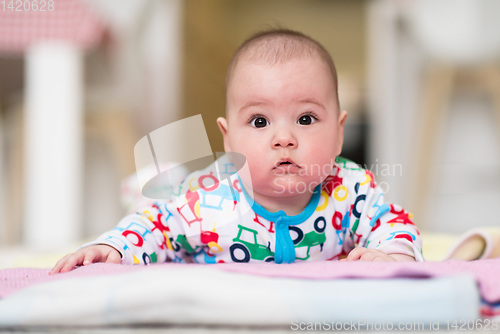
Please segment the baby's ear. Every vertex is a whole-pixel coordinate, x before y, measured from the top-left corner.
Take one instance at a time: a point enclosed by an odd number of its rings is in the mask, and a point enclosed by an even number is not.
[[[217,119],[217,123],[221,132],[223,136],[224,148],[225,152],[231,152],[230,145],[229,147],[228,131],[228,127],[226,118],[220,117],[218,118]]]
[[[341,154],[343,144],[344,136],[344,127],[347,116],[347,112],[344,110],[340,112],[338,119],[338,130],[337,149],[337,156]]]

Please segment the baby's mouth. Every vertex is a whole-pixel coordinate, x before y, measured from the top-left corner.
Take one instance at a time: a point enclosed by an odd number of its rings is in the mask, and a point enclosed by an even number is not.
[[[275,166],[274,169],[281,167],[286,167],[290,166],[291,167],[295,167],[300,168],[300,166],[296,164],[290,159],[282,159],[278,161]]]

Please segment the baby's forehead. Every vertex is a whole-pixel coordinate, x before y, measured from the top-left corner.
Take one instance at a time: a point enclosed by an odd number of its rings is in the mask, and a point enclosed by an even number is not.
[[[293,65],[302,64],[317,64],[322,66],[328,69],[328,65],[320,56],[313,55],[308,56],[299,56],[288,59],[284,61],[270,61],[266,59],[255,59],[242,57],[238,62],[233,70],[235,72],[241,68],[246,68],[257,67],[266,68],[270,71],[271,70],[279,69],[282,65],[295,64]]]
[[[226,93],[231,85],[239,85],[244,84],[239,80],[234,80],[236,77],[241,78],[242,76],[246,78],[257,78],[263,75],[261,74],[287,72],[292,68],[307,68],[312,70],[317,65],[324,69],[324,73],[332,78],[334,87],[336,87],[336,82],[333,76],[331,75],[329,66],[322,58],[318,56],[316,57],[300,57],[288,59],[286,62],[275,63],[260,59],[245,58],[241,58],[232,70],[231,75],[227,82]]]
[[[231,80],[234,76],[234,72],[243,65],[250,65],[253,63],[263,63],[272,65],[286,63],[292,60],[308,60],[313,59],[326,66],[328,72],[331,76],[335,87],[337,87],[337,76],[335,66],[329,53],[321,44],[309,37],[299,32],[283,29],[278,29],[265,32],[257,33],[246,41],[238,48],[233,56],[229,65],[226,77],[226,92]]]
[[[338,107],[338,99],[335,84],[332,79],[327,66],[322,63],[320,59],[302,59],[298,58],[283,64],[271,64],[244,60],[235,68],[234,77],[229,83],[226,93],[226,117],[230,114],[246,115],[246,113],[239,113],[238,110],[245,110],[250,107],[255,108],[264,108],[270,115],[274,109],[266,106],[303,106],[316,104],[320,109],[337,111]]]

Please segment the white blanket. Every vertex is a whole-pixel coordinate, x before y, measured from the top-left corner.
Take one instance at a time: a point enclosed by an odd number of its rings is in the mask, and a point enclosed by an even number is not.
[[[301,322],[394,322],[421,322],[427,325],[433,323],[478,318],[479,296],[475,281],[470,275],[427,279],[349,279],[317,280],[274,278],[227,272],[208,266],[192,266],[175,268],[158,267],[154,270],[142,270],[112,275],[83,277],[53,281],[30,286],[0,300],[0,326],[55,326],[97,325],[104,326],[136,324],[155,324],[226,325],[249,326],[262,325],[293,326]]]

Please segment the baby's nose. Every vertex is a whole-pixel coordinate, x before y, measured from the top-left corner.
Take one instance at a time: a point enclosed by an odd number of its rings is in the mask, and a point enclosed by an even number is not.
[[[278,147],[285,148],[293,148],[297,146],[297,142],[295,138],[290,132],[286,131],[282,132],[281,132],[276,135],[273,141],[273,146],[276,148],[280,148]]]

